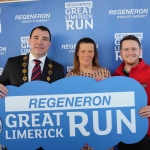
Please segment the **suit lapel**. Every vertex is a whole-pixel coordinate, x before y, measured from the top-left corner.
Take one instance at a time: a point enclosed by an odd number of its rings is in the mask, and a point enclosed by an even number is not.
[[[48,65],[50,64],[50,60],[46,57],[44,67],[43,68],[41,80],[43,81],[47,81],[48,73],[49,68]]]

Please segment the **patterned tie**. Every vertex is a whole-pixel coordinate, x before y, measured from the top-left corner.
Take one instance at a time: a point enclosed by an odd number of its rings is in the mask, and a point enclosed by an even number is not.
[[[34,59],[33,61],[35,62],[35,65],[32,71],[31,80],[31,81],[36,80],[40,80],[41,76],[41,66],[40,65],[41,61],[39,60]]]

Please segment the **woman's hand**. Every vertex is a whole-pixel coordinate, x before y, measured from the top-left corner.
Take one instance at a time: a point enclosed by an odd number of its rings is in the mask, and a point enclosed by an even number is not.
[[[98,82],[102,80],[106,78],[99,75],[97,75],[93,78]]]

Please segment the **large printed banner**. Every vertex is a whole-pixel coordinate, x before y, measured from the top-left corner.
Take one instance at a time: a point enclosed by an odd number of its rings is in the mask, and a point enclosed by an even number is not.
[[[150,6],[150,1],[148,0],[141,1],[133,0],[125,0],[127,1],[119,0],[85,0],[72,0],[68,1],[64,0],[38,0],[38,1],[11,3],[0,3],[0,74],[2,73],[3,69],[8,57],[19,55],[23,55],[30,52],[30,47],[28,41],[29,36],[32,29],[37,26],[42,25],[47,26],[50,30],[52,34],[52,44],[48,53],[48,56],[52,59],[60,63],[64,66],[64,70],[65,74],[72,69],[73,63],[73,56],[77,41],[81,38],[85,37],[89,37],[93,39],[96,43],[99,55],[99,62],[100,66],[107,67],[112,73],[122,61],[119,51],[120,47],[119,43],[122,38],[127,35],[132,34],[138,37],[141,42],[142,46],[143,52],[141,56],[146,62],[146,63],[150,64],[149,54],[150,46],[149,42],[150,36],[149,32],[150,22],[150,16],[149,12]]]
[[[45,150],[58,150],[62,149],[67,150],[80,150],[87,142],[94,150],[106,150],[121,141],[125,143],[134,143],[140,141],[146,134],[148,127],[148,119],[140,117],[139,113],[139,109],[147,104],[147,97],[144,88],[136,80],[125,77],[112,77],[96,83],[95,79],[84,77],[70,77],[68,78],[62,79],[50,84],[40,81],[34,81],[26,83],[19,87],[7,86],[9,91],[7,97],[4,99],[0,100],[0,144],[4,145],[11,150],[34,150],[41,146]]]

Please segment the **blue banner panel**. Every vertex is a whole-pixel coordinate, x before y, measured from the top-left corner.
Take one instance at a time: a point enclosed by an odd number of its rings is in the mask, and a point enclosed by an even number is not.
[[[48,55],[50,58],[60,63],[64,66],[65,70],[64,69],[65,74],[72,68],[73,64],[73,57],[76,44],[80,38],[86,37],[90,37],[96,42],[99,55],[99,62],[100,66],[107,67],[112,73],[116,68],[122,61],[119,50],[120,50],[119,41],[126,35],[132,34],[138,37],[141,42],[143,51],[141,56],[145,61],[146,63],[150,64],[150,58],[149,60],[150,50],[149,52],[150,46],[149,41],[150,37],[149,33],[150,19],[149,11],[150,7],[150,1],[148,0],[141,1],[133,0],[120,1],[120,0],[113,1],[105,0],[93,0],[85,1],[77,0],[75,1],[71,0],[70,2],[65,0],[58,1],[54,0],[42,0],[38,1],[27,2],[13,3],[0,3],[0,75],[2,71],[8,57],[29,53],[30,51],[30,47],[28,41],[29,36],[32,29],[37,26],[42,25],[47,26],[50,30],[52,34],[52,44],[49,50]]]
[[[50,84],[40,81],[34,81],[26,83],[19,87],[7,86],[9,91],[7,97],[4,99],[0,100],[0,140],[1,144],[6,146],[8,149],[17,150],[21,149],[24,150],[32,150],[42,146],[44,150],[52,149],[57,150],[63,149],[68,150],[79,150],[87,143],[93,148],[99,150],[106,150],[121,141],[125,143],[134,143],[140,141],[146,134],[148,127],[148,118],[142,118],[139,114],[139,109],[147,104],[147,97],[144,88],[136,80],[125,77],[112,77],[96,83],[95,79],[84,77],[67,77],[69,78],[62,79]]]

